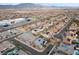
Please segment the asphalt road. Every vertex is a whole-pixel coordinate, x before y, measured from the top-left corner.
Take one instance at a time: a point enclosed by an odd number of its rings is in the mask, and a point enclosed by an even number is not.
[[[63,39],[63,35],[62,35],[65,30],[71,25],[74,19],[70,19],[62,28],[56,35],[53,36],[62,40]]]
[[[47,55],[53,47],[53,45],[49,45],[43,52],[39,52],[32,48],[16,40],[12,38],[10,41],[12,41],[13,44],[17,46],[18,46],[24,50],[25,50],[26,53],[27,51],[30,52],[31,55]]]

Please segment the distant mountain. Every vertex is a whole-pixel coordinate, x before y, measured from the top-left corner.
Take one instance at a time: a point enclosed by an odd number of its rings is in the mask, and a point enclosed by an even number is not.
[[[15,7],[12,5],[0,5],[0,9],[7,9]]]
[[[22,4],[14,5],[0,5],[0,9],[20,9],[33,8],[55,8],[68,9],[75,9],[79,8],[79,7],[68,6],[64,6],[56,4],[51,3],[53,4],[41,4],[43,3],[39,4],[29,3],[20,3]]]
[[[44,7],[42,5],[30,3],[23,3],[15,6],[18,8],[38,8],[41,7],[39,8]]]
[[[65,9],[79,9],[79,7],[67,6],[51,6],[49,7],[54,8]]]
[[[42,8],[46,6],[44,6],[39,4],[27,3],[20,3],[22,4],[14,5],[0,5],[0,9],[16,9],[29,8]]]

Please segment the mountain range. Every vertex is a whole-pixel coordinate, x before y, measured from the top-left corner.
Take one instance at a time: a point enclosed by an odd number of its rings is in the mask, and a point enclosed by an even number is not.
[[[20,3],[22,4],[14,5],[0,5],[0,9],[16,9],[29,8],[42,8],[46,6],[44,6],[39,4],[27,3]]]
[[[65,9],[69,8],[67,9],[72,8],[79,8],[77,7],[67,6],[63,7],[65,6],[57,6],[52,4],[50,5],[39,4],[29,3],[19,3],[21,4],[13,5],[0,5],[0,9],[21,9],[34,8],[67,8]]]

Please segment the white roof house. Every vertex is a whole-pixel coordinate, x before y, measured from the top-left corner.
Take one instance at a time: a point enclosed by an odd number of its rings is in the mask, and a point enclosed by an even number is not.
[[[43,49],[43,44],[44,46],[45,40],[42,38],[37,38],[34,42],[34,43],[36,47],[41,49],[42,47]]]

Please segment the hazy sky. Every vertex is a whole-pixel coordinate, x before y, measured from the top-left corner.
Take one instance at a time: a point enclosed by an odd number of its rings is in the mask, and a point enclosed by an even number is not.
[[[71,6],[78,7],[79,5],[79,3],[45,3],[43,4],[42,2],[42,5],[53,6]],[[0,3],[0,5],[16,5],[21,3]],[[37,4],[36,2],[35,4]],[[39,4],[41,4],[40,2]]]
[[[0,5],[16,5],[20,3],[18,3],[0,3]]]

